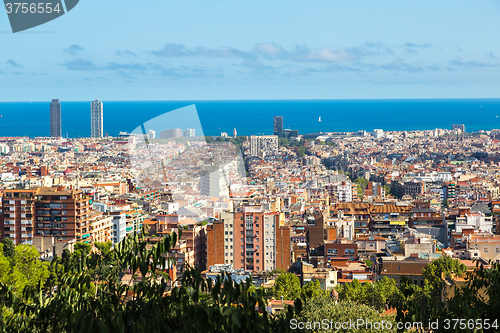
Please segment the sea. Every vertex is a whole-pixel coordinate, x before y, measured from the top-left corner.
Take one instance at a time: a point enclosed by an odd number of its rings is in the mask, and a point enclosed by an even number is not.
[[[284,129],[298,130],[300,134],[327,132],[352,132],[362,130],[370,132],[374,129],[382,129],[386,131],[432,130],[438,128],[451,129],[452,124],[464,124],[467,132],[496,129],[500,129],[500,99],[403,99],[351,100],[228,100],[204,101],[103,101],[104,132],[111,136],[117,136],[121,132],[129,132],[154,118],[184,107],[188,106],[197,113],[204,135],[217,136],[224,132],[232,135],[235,128],[238,135],[260,135],[273,133],[273,116],[283,116]],[[0,137],[21,136],[35,137],[50,136],[50,101],[43,102],[0,102]],[[62,132],[64,137],[74,138],[90,136],[90,101],[61,101]]]

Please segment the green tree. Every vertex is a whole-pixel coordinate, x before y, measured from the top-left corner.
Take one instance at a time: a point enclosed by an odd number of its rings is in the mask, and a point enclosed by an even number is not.
[[[301,287],[299,278],[295,274],[291,273],[285,273],[279,275],[275,282],[274,288],[276,297],[281,297],[282,295],[285,300],[293,300],[300,296],[301,292]]]
[[[390,193],[390,187],[387,185],[383,185],[383,186],[385,193],[386,196],[390,195],[391,191]]]
[[[361,184],[358,184],[357,187],[357,195],[360,200],[363,200],[364,198],[364,189]]]
[[[442,273],[446,276],[453,274],[460,276],[466,271],[467,267],[458,260],[452,258],[448,256],[442,256],[435,260],[424,268],[422,272],[426,284],[428,284],[431,289],[431,291],[436,297],[440,297],[440,294],[445,283],[442,280]]]
[[[497,318],[500,311],[500,264],[496,262],[491,262],[491,268],[486,268],[478,262],[475,271],[466,273],[467,283],[461,288],[455,290],[455,294],[448,302],[447,314],[449,318],[462,318],[466,319],[489,318],[493,321],[493,318]],[[494,331],[498,331],[500,322],[496,322],[499,326]]]
[[[406,277],[402,276],[400,279],[400,284],[399,291],[395,296],[391,304],[397,311],[396,318],[397,322],[408,323],[418,322],[427,323],[431,320],[445,317],[445,310],[444,305],[440,302],[435,302],[433,299],[430,287],[427,283],[424,287],[420,287],[414,284]]]
[[[339,295],[339,300],[351,301],[366,305],[372,306],[380,311],[385,309],[385,306],[390,304],[399,291],[397,286],[395,280],[384,277],[384,278],[374,283],[369,283],[361,284],[356,278],[351,283],[343,285],[338,285],[336,289]]]
[[[39,284],[43,285],[46,281],[50,274],[47,262],[43,262],[39,260],[39,253],[34,246],[20,244],[15,247],[12,269],[9,279],[15,290],[20,293],[27,286],[35,286]]]
[[[361,185],[364,190],[367,186],[368,182],[368,180],[363,177],[359,177],[354,180],[354,183]]]
[[[3,245],[3,253],[6,257],[10,258],[14,258],[15,246],[13,242],[10,238],[4,238],[1,242]]]
[[[94,244],[97,249],[101,252],[103,256],[108,256],[111,250],[112,245],[113,244],[109,241],[105,242],[95,242]]]
[[[279,147],[280,146],[288,147],[290,143],[288,139],[283,137],[280,137],[278,140]]]
[[[275,316],[267,313],[266,306],[261,288],[253,288],[251,279],[239,284],[233,282],[230,275],[222,274],[214,281],[204,279],[200,271],[187,267],[180,279],[181,287],[169,287],[168,276],[165,271],[175,261],[168,255],[176,242],[177,236],[174,232],[155,244],[148,244],[143,235],[134,234],[126,238],[112,249],[119,270],[110,270],[108,275],[99,276],[94,274],[101,265],[106,265],[106,261],[100,253],[93,253],[78,261],[72,260],[64,265],[58,257],[52,262],[58,277],[57,289],[41,285],[26,288],[22,297],[13,297],[11,288],[0,282],[0,300],[4,308],[0,330],[11,332],[182,332],[286,332],[295,311],[290,307],[284,312]],[[128,272],[137,278],[135,283],[122,283],[119,278]],[[302,302],[296,301],[296,306],[299,310]]]
[[[321,283],[317,280],[313,281],[311,281],[306,283],[302,288],[301,293],[306,299],[315,298],[325,294],[325,292],[321,287]]]
[[[381,316],[379,312],[374,308],[369,306],[350,301],[343,301],[336,303],[326,296],[321,296],[309,300],[305,303],[304,308],[297,317],[297,321],[290,322],[292,330],[295,322],[311,323],[304,327],[306,332],[379,332],[396,332],[396,324],[393,316]],[[355,322],[362,319],[365,325],[356,326],[353,327],[349,325],[343,328],[339,327],[331,326],[332,323],[344,323]],[[384,324],[382,329],[377,330],[366,326],[368,322],[378,325]],[[313,323],[319,323],[315,327]],[[320,325],[323,323],[329,323],[326,325]],[[393,327],[390,329],[387,327]]]
[[[11,261],[3,254],[3,250],[4,244],[0,243],[0,282],[7,283],[8,283],[9,279],[9,275],[11,270]]]
[[[74,249],[73,256],[76,257],[80,258],[85,257],[90,253],[92,248],[90,244],[83,242],[79,242],[74,245]]]
[[[64,249],[62,253],[62,263],[65,264],[66,264],[70,261],[71,257],[71,253],[69,249]]]
[[[298,148],[297,155],[300,157],[304,157],[305,155],[305,147],[302,146]]]

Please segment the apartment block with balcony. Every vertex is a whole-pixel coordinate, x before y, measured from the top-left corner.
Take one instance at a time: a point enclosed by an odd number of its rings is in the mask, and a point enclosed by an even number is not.
[[[261,205],[248,205],[239,207],[238,212],[230,212],[221,214],[220,219],[207,227],[207,259],[210,266],[216,264],[231,264],[236,269],[242,269],[252,271],[268,271],[277,268],[289,269],[291,259],[291,232],[289,226],[279,225],[285,215],[274,212],[266,212]]]
[[[35,230],[37,236],[44,236],[55,237],[56,241],[67,241],[72,240],[90,242],[90,214],[92,206],[89,198],[86,197],[81,190],[66,190],[61,187],[42,187],[36,192],[35,207]]]
[[[1,239],[10,238],[14,244],[32,244],[34,233],[34,209],[35,197],[37,190],[19,190],[5,190],[2,200],[2,210],[3,220],[0,224],[1,234]]]
[[[113,216],[105,215],[101,212],[93,211],[90,213],[89,224],[89,231],[92,242],[103,242],[112,241]]]

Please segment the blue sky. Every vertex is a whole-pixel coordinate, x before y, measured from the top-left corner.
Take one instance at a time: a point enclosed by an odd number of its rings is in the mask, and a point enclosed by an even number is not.
[[[129,0],[111,1],[81,0],[77,7],[62,17],[29,31],[12,34],[5,12],[0,14],[0,101],[38,101],[58,98],[65,100],[159,100],[250,99],[437,98],[498,98],[500,90],[500,1],[408,1],[250,1],[133,1]]]

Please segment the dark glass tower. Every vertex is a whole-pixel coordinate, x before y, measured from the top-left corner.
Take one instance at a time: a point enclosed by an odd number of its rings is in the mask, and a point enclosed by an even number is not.
[[[50,104],[50,136],[53,137],[62,137],[61,116],[61,104],[58,99],[52,99],[52,101]]]
[[[273,133],[279,137],[283,137],[283,117],[281,116],[275,116],[273,119],[274,126],[273,127]]]

